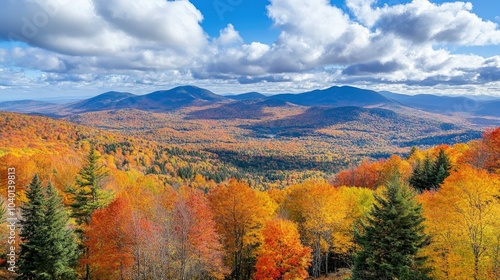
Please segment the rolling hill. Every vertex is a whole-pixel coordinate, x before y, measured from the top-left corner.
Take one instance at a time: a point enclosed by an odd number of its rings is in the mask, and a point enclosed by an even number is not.
[[[123,92],[110,91],[91,98],[70,105],[65,108],[74,113],[81,112],[86,112],[104,110],[115,109],[116,103],[124,99],[133,97],[137,96],[131,93]]]
[[[262,99],[267,98],[267,96],[263,94],[256,92],[250,92],[241,94],[235,95],[229,95],[225,97],[235,100],[247,100],[258,99]]]
[[[350,106],[344,107],[311,107],[301,114],[281,119],[260,122],[244,127],[255,132],[255,137],[262,135],[275,135],[275,137],[302,137],[316,135],[321,135],[331,137],[335,134],[334,131],[349,131],[361,134],[366,134],[366,139],[374,139],[372,145],[389,142],[398,146],[406,146],[413,140],[416,144],[421,137],[428,139],[421,144],[428,145],[432,141],[433,137],[437,137],[432,144],[443,143],[451,144],[461,141],[466,141],[480,137],[480,133],[472,130],[468,131],[459,126],[441,121],[402,114],[386,109],[378,108],[366,108]],[[442,135],[447,135],[455,133],[456,139],[449,139],[450,141],[439,142]]]
[[[270,112],[266,112],[265,109],[280,108],[288,108],[292,109],[298,106],[279,99],[267,98],[269,99],[252,99],[223,104],[217,107],[210,108],[193,112],[189,114],[188,118],[195,119],[260,119],[274,115]]]
[[[135,109],[147,111],[170,111],[189,106],[198,106],[205,105],[221,101],[227,98],[215,94],[208,90],[192,86],[183,86],[167,90],[163,90],[157,91],[144,95],[137,96],[130,93],[112,92],[108,92],[92,98],[70,105],[66,107],[67,111],[74,113],[95,111],[127,109]]]
[[[388,92],[380,92],[380,94],[391,100],[400,103],[401,105],[418,109],[429,112],[436,112],[442,114],[447,114],[462,113],[483,116],[487,116],[500,117],[500,100],[483,100],[460,96],[442,96],[429,94],[407,95]]]
[[[409,108],[446,116],[461,114],[471,123],[479,127],[500,125],[500,99],[488,98],[479,99],[460,96],[442,96],[426,94],[421,94],[413,96],[388,92],[379,92],[347,86],[333,87],[294,94],[280,94],[269,96],[256,92],[250,92],[237,95],[222,96],[205,89],[193,86],[181,86],[172,89],[155,91],[144,95],[135,95],[131,93],[110,91],[94,97],[77,102],[63,105],[31,100],[0,102],[0,110],[16,112],[43,114],[53,116],[68,116],[88,112],[111,110],[132,109],[155,112],[170,112],[188,108],[195,108],[189,118],[214,119],[229,119],[233,117],[237,119],[257,119],[269,116],[269,112],[264,112],[262,108],[277,106],[285,106],[295,105],[309,107],[317,106],[330,107],[343,107],[347,106],[364,107],[379,107],[401,112]]]
[[[33,100],[20,100],[18,101],[8,101],[0,102],[0,111],[6,111],[24,113],[42,112],[48,110],[50,110],[58,106],[58,104],[48,102]]]
[[[333,106],[337,107],[344,106],[366,106],[383,105],[394,104],[395,102],[374,91],[361,89],[348,86],[339,87],[335,86],[326,89],[307,92],[296,94],[278,94],[271,97],[275,99],[280,99],[295,104],[305,106]]]

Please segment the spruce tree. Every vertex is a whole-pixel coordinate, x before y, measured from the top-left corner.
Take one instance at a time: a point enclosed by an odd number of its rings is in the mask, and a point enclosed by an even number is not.
[[[436,174],[435,178],[435,182],[436,189],[441,184],[442,184],[445,179],[450,175],[451,164],[449,159],[444,150],[445,149],[440,149],[440,150],[436,159],[434,163],[434,173]]]
[[[436,176],[434,167],[434,163],[429,155],[430,154],[427,154],[424,160],[422,168],[422,175],[423,175],[422,179],[421,184],[417,189],[421,191],[428,190],[436,188],[435,184],[436,178]]]
[[[395,177],[388,185],[382,196],[375,196],[376,202],[365,222],[361,222],[361,227],[355,229],[355,241],[361,248],[355,257],[352,280],[383,280],[388,279],[413,280],[433,279],[428,276],[429,271],[424,267],[426,258],[418,255],[420,249],[427,245],[430,240],[424,231],[421,205],[415,201],[415,193],[407,186],[402,183],[399,177]]]
[[[423,161],[419,160],[418,159],[417,164],[414,169],[409,181],[412,186],[418,191],[430,190],[435,187],[436,176],[433,162],[429,155],[426,155]]]
[[[47,264],[47,273],[52,277],[49,279],[75,279],[76,275],[74,269],[77,263],[78,257],[76,238],[73,230],[67,228],[68,216],[63,207],[62,198],[57,194],[56,190],[50,183],[47,188],[46,215],[45,214],[46,228],[48,235],[46,239],[46,245],[42,252],[45,257],[45,260]]]
[[[445,149],[441,149],[438,154],[434,162],[428,154],[423,161],[418,160],[416,165],[410,178],[410,184],[418,191],[422,191],[434,189],[437,189],[450,174],[451,164],[449,159],[444,150]]]
[[[420,190],[423,185],[425,184],[424,180],[424,176],[423,172],[422,163],[420,159],[418,160],[417,160],[415,168],[413,170],[411,177],[409,178],[409,182],[416,190]]]
[[[74,199],[71,205],[72,209],[72,213],[71,217],[75,218],[76,222],[80,226],[89,224],[92,215],[94,211],[105,206],[111,199],[110,193],[102,190],[102,180],[107,176],[107,172],[104,167],[98,164],[99,156],[92,146],[87,157],[85,166],[80,170],[76,179],[76,187],[67,189]]]
[[[53,186],[49,184],[44,192],[39,179],[36,174],[31,183],[27,188],[26,195],[28,200],[21,208],[21,212],[23,217],[21,221],[21,239],[22,241],[19,262],[19,279],[71,280],[76,278],[74,267],[76,266],[77,258],[76,241],[73,231],[67,227],[68,217],[64,209],[61,198]]]
[[[39,177],[36,173],[29,186],[26,189],[26,193],[27,202],[20,206],[22,218],[20,221],[21,228],[20,237],[22,242],[20,246],[19,265],[18,273],[21,276],[17,279],[36,279],[43,271],[42,267],[45,265],[45,258],[40,254],[40,250],[45,246],[44,225],[45,214],[44,211],[44,206],[45,200]]]
[[[94,211],[105,206],[110,202],[112,198],[111,193],[102,189],[102,180],[107,176],[107,172],[103,166],[98,163],[100,157],[95,150],[92,145],[87,157],[85,166],[80,170],[76,179],[76,186],[72,188],[68,188],[68,191],[73,201],[70,205],[72,209],[71,217],[74,218],[78,226],[76,230],[79,240],[79,253],[88,259],[89,250],[83,245],[85,242],[84,237],[85,227],[89,225],[92,215]],[[90,264],[85,265],[84,279],[90,279],[91,275]]]

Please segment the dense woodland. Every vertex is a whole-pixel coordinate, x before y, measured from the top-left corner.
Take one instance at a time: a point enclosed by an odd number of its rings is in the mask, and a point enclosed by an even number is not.
[[[241,176],[257,183],[251,187],[260,186],[268,187],[288,186],[306,178],[328,177],[348,167],[353,166],[366,157],[373,159],[386,158],[394,154],[405,156],[413,145],[421,145],[428,147],[443,143],[450,144],[464,142],[481,137],[482,133],[462,119],[456,117],[428,113],[407,108],[396,113],[391,111],[377,108],[368,109],[356,107],[331,108],[327,107],[306,107],[291,105],[280,106],[248,107],[244,105],[228,112],[221,107],[206,106],[202,107],[192,106],[172,112],[151,112],[135,110],[116,110],[92,112],[73,115],[66,118],[73,122],[130,136],[175,145],[186,150],[204,151],[214,155],[219,160],[238,169]],[[233,102],[225,106],[234,106]]]
[[[7,169],[15,168],[17,215],[22,226],[16,240],[18,279],[298,279],[327,277],[337,279],[500,279],[500,148],[500,129],[487,130],[481,139],[449,146],[441,145],[423,149],[415,148],[406,156],[396,155],[380,159],[367,158],[337,173],[330,170],[302,172],[286,171],[273,180],[263,178],[228,161],[222,161],[217,153],[157,142],[134,135],[111,132],[44,117],[0,112],[0,163],[4,216],[0,230],[2,248],[7,248]],[[3,250],[1,277],[8,279],[13,276],[5,262],[7,251]]]

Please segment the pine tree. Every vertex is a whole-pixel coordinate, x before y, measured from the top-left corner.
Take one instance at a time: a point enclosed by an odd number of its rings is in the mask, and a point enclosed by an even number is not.
[[[410,178],[409,177],[409,182],[415,189],[419,190],[425,183],[423,179],[424,176],[423,171],[422,164],[421,160],[417,160],[416,165]]]
[[[440,150],[436,159],[434,163],[434,173],[436,174],[435,179],[435,186],[436,188],[443,183],[446,178],[450,175],[451,165],[450,161],[444,150],[445,149],[440,149]]]
[[[424,160],[422,168],[422,176],[423,174],[421,185],[416,189],[423,191],[423,190],[427,190],[434,189],[435,187],[436,175],[434,172],[434,163],[428,154],[427,154]]]
[[[46,205],[45,222],[48,235],[45,242],[46,246],[43,248],[42,253],[47,264],[47,273],[52,277],[49,279],[62,279],[67,280],[76,278],[74,267],[76,266],[78,258],[78,253],[75,235],[73,230],[67,228],[68,216],[63,207],[62,199],[57,193],[56,189],[49,183],[46,194],[47,198]]]
[[[98,209],[104,207],[111,199],[110,193],[102,190],[101,181],[107,176],[107,172],[104,167],[98,164],[99,156],[93,147],[91,147],[89,154],[86,160],[86,164],[79,172],[76,182],[76,188],[69,188],[68,191],[73,198],[73,202],[70,206],[72,207],[72,213],[71,217],[75,218],[76,222],[80,226],[89,224],[93,212]],[[81,228],[79,232],[81,235]]]
[[[415,146],[412,146],[412,147],[409,153],[405,158],[407,160],[411,158],[418,150],[419,149]]]
[[[410,178],[410,183],[417,191],[421,191],[435,189],[439,188],[440,184],[450,175],[451,164],[449,159],[444,150],[445,149],[441,149],[438,154],[437,158],[433,161],[429,155],[426,156],[423,162],[418,160],[416,165]]]
[[[408,280],[433,279],[428,276],[429,271],[424,267],[426,258],[418,255],[420,249],[429,244],[430,238],[423,232],[424,228],[421,205],[414,200],[415,194],[408,186],[402,184],[399,177],[395,177],[388,185],[386,190],[382,196],[375,196],[376,202],[365,222],[361,222],[361,228],[355,229],[355,241],[362,249],[356,254],[352,280],[372,280],[391,279]]]
[[[112,198],[111,193],[102,189],[102,180],[107,176],[107,172],[102,165],[98,163],[100,157],[95,150],[92,145],[87,158],[85,166],[80,170],[76,180],[76,186],[73,188],[68,188],[68,191],[71,196],[73,201],[70,205],[72,209],[71,217],[75,218],[77,225],[79,226],[76,231],[78,235],[80,243],[79,246],[80,252],[85,258],[89,258],[89,250],[83,245],[85,242],[84,237],[85,233],[85,229],[90,223],[92,215],[96,210],[105,206],[110,202]],[[91,276],[90,265],[86,263],[85,268],[85,274],[84,279],[90,279]]]
[[[21,210],[22,218],[20,222],[21,228],[20,237],[22,242],[20,246],[19,267],[19,271],[20,277],[17,279],[37,279],[41,272],[42,272],[45,261],[39,251],[43,246],[44,236],[43,232],[44,224],[44,196],[38,175],[36,174],[29,185],[26,189],[26,194],[27,202],[21,206]]]
[[[76,275],[74,269],[77,259],[76,241],[72,230],[67,228],[68,218],[63,207],[62,200],[53,186],[49,184],[44,192],[42,189],[40,181],[36,174],[31,183],[27,189],[26,194],[28,201],[21,208],[23,218],[21,221],[22,230],[21,231],[21,251],[19,261],[19,275],[18,279],[33,279],[66,280],[75,279]]]

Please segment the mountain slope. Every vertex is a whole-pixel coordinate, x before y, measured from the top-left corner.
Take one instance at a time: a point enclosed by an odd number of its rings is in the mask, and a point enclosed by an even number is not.
[[[226,96],[227,97],[234,100],[243,100],[262,99],[267,97],[267,96],[263,94],[256,92],[247,92],[249,93],[245,93],[236,95]]]
[[[385,105],[394,103],[394,102],[374,91],[361,89],[353,87],[345,86],[339,87],[335,86],[322,90],[318,90],[297,94],[281,94],[273,96],[272,98],[277,99],[285,100],[285,101],[299,105],[308,106],[333,106],[337,107],[344,106],[371,106],[385,104]]]
[[[182,86],[167,90],[156,91],[149,94],[127,98],[116,102],[116,108],[121,109],[130,108],[149,111],[167,111],[174,110],[189,106],[198,106],[210,104],[225,100],[227,99],[208,90],[192,86]]]
[[[397,102],[404,106],[410,107],[430,112],[436,112],[442,114],[465,113],[483,116],[489,116],[500,117],[500,100],[481,100],[460,96],[441,96],[429,94],[407,95],[388,92],[381,92],[379,93],[387,98]]]
[[[265,108],[289,108],[291,109],[297,106],[279,99],[275,99],[269,98],[271,99],[259,100],[261,99],[238,101],[221,105],[218,107],[210,108],[190,113],[188,118],[195,119],[261,119],[273,115],[269,112],[265,112]]]
[[[420,139],[425,139],[424,144],[429,145],[445,143],[450,144],[462,141],[466,141],[480,137],[481,133],[477,131],[468,130],[449,123],[402,114],[387,109],[377,108],[367,108],[348,106],[346,107],[311,107],[301,114],[282,119],[261,122],[243,127],[253,131],[255,137],[264,137],[268,135],[275,135],[275,137],[293,137],[316,136],[345,137],[346,132],[353,133],[349,141],[362,141],[358,144],[353,143],[350,145],[367,145],[372,148],[383,143],[389,143],[402,147],[409,146],[414,143],[418,143]]]
[[[135,95],[131,93],[126,92],[122,92],[110,91],[88,99],[67,106],[67,109],[74,113],[79,112],[85,112],[105,110],[114,109],[117,102],[124,99],[134,97]]]
[[[22,100],[18,101],[10,101],[0,102],[0,111],[4,111],[24,113],[41,112],[51,109],[58,106],[58,104],[41,101],[31,100]]]

